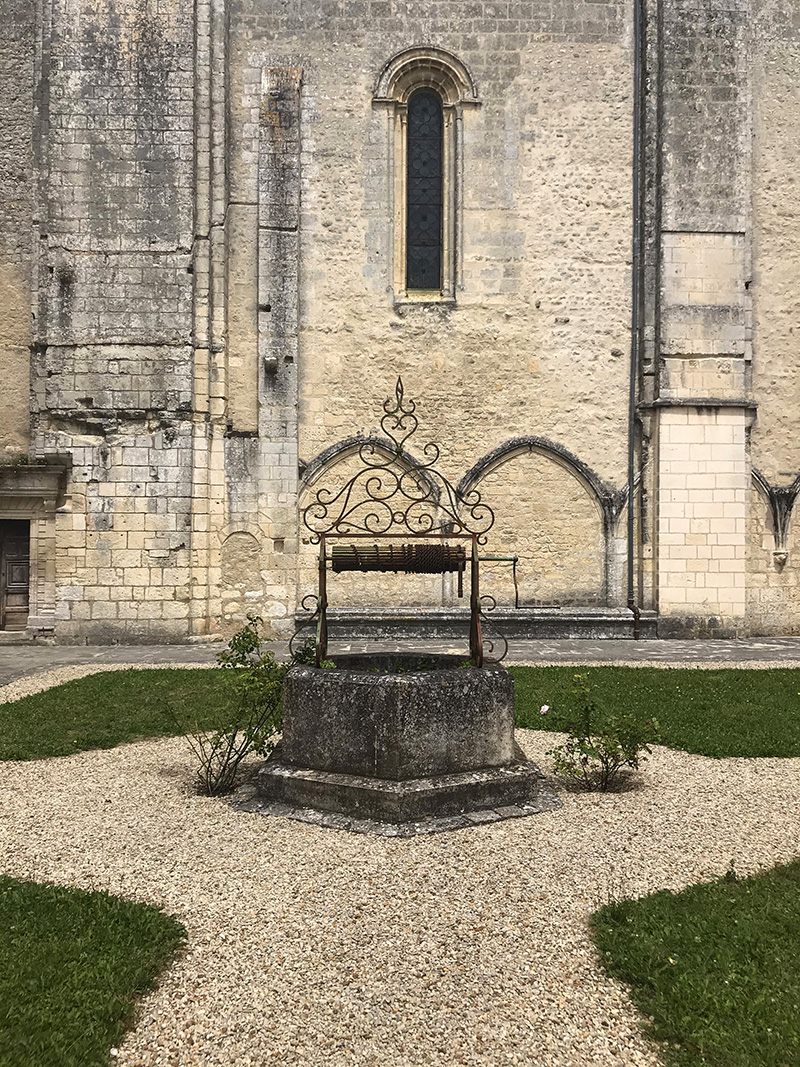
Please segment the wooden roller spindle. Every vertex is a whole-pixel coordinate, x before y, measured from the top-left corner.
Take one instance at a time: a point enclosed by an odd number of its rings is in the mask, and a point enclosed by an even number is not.
[[[466,565],[466,551],[462,545],[423,544],[405,545],[345,545],[332,547],[330,559],[334,573],[346,571],[365,571],[411,573],[463,573]]]

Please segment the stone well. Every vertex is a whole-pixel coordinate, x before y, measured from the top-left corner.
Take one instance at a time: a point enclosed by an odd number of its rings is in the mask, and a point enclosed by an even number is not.
[[[302,666],[291,669],[285,680],[283,744],[260,769],[256,786],[261,798],[297,809],[331,813],[353,820],[396,825],[444,820],[449,826],[528,814],[557,804],[534,764],[527,760],[514,741],[514,680],[502,666],[464,667],[462,656],[383,655],[336,656],[336,669]]]

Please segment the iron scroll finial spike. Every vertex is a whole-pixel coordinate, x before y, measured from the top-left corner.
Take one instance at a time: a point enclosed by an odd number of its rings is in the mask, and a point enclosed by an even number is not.
[[[422,450],[424,459],[419,462],[405,452],[406,444],[418,430],[415,400],[405,398],[402,376],[397,376],[394,399],[385,398],[380,423],[385,438],[366,438],[357,450],[360,467],[338,491],[321,487],[303,511],[303,522],[313,535],[312,541],[317,545],[320,535],[383,535],[403,529],[413,536],[430,536],[436,533],[474,534],[482,546],[494,522],[494,513],[474,487],[463,495],[437,467],[440,453],[438,445],[428,442]]]

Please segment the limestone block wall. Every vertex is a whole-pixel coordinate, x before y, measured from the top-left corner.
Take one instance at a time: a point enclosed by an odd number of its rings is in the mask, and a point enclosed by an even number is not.
[[[662,634],[689,635],[740,632],[746,625],[747,510],[750,478],[749,428],[755,409],[751,399],[752,347],[749,89],[747,56],[749,3],[745,0],[716,0],[700,8],[686,0],[665,0],[662,6],[659,85],[663,124],[658,135],[658,154],[663,176],[656,199],[658,291],[653,328],[656,344],[654,399],[643,407],[651,413],[654,464],[650,471],[654,495],[655,585]]]
[[[261,407],[281,412],[272,422],[281,440],[294,440],[303,465],[348,436],[373,432],[399,373],[424,414],[424,433],[446,448],[449,475],[455,482],[484,455],[516,435],[543,434],[576,454],[618,489],[625,482],[629,267],[626,261],[630,229],[630,13],[623,4],[572,4],[551,12],[525,5],[420,3],[386,6],[318,2],[313,10],[253,0],[236,0],[231,6],[231,114],[230,195],[236,219],[228,270],[237,302],[229,305],[230,408],[235,428],[247,433],[253,421],[247,400],[259,389]],[[395,119],[375,97],[381,71],[404,48],[443,48],[468,70],[478,98],[457,113],[455,300],[423,303],[396,299]],[[286,225],[281,241],[298,240],[298,293],[261,287],[255,309],[252,279],[274,276],[285,254],[271,230],[272,185],[263,160],[271,158],[271,103],[282,72],[295,71],[299,83],[298,230]],[[521,463],[490,485],[504,519],[503,545],[514,513],[518,532],[546,544],[554,527],[582,521],[585,494],[546,500],[531,492]],[[560,578],[531,579],[530,596],[572,602],[621,596],[620,574],[605,590],[597,511],[588,502],[593,547],[574,554]],[[283,503],[274,486],[261,503],[265,570],[274,575],[287,565],[285,613],[294,614],[295,594],[313,586],[313,558],[294,534],[270,533],[270,520]],[[261,449],[278,448],[261,415]],[[295,412],[282,399],[293,396],[290,367],[297,367]],[[275,464],[263,450],[261,466]]]
[[[0,373],[3,383],[0,401],[0,462],[24,455],[28,450],[29,347],[31,338],[31,262],[33,246],[31,227],[34,198],[34,181],[32,145],[35,41],[37,31],[35,6],[23,0],[3,0],[0,4],[0,68],[4,72],[0,84]]]
[[[800,252],[800,189],[792,156],[800,133],[800,21],[795,5],[753,3],[752,89],[753,97],[753,306],[755,355],[753,377],[753,395],[759,410],[751,432],[752,465],[764,481],[752,490],[748,593],[750,626],[762,633],[800,632],[796,549],[797,517],[794,508],[800,472],[800,449],[795,418],[800,396]]]
[[[544,438],[518,437],[478,461],[459,481],[450,456],[444,451],[434,465],[466,497],[474,491],[481,494],[481,507],[491,507],[494,517],[487,543],[478,546],[482,564],[481,589],[504,607],[604,607],[620,605],[625,545],[622,527],[627,493],[607,486],[576,457]],[[401,482],[413,496],[425,494],[428,508],[435,515],[441,484],[436,476],[408,461],[404,466],[392,460],[392,452],[381,447],[382,438],[353,437],[334,447],[304,471],[300,495],[299,600],[317,590],[318,549],[312,533],[331,524],[345,501],[347,508],[367,499],[366,480],[371,481],[373,497],[401,510],[409,506],[410,498],[402,496]],[[454,577],[344,574],[329,581],[328,596],[332,607],[364,605],[458,607],[457,581]],[[387,513],[380,502],[369,508],[378,520]],[[411,527],[420,512],[410,509]],[[515,589],[512,559],[517,556]],[[369,465],[362,460],[361,450],[366,449]],[[470,595],[467,583],[463,584],[464,596]],[[424,418],[424,408],[415,409]],[[399,531],[394,540],[404,540]]]
[[[743,233],[679,231],[663,233],[663,268],[661,397],[704,396],[731,399],[743,397],[748,386],[745,379],[752,353],[751,335],[747,325],[749,313],[744,301],[748,247]]]
[[[744,618],[746,594],[747,512],[750,474],[745,458],[745,416],[740,409],[668,409],[662,413],[659,424],[659,528],[658,535],[659,607],[664,616],[704,617],[715,616],[727,621]]]
[[[356,442],[376,433],[399,374],[418,407],[420,433],[407,444],[412,462],[431,439],[442,445],[442,471],[453,483],[477,486],[498,515],[486,553],[518,555],[522,604],[620,608],[626,600],[625,523],[631,294],[633,23],[631,0],[573,0],[548,6],[478,0],[319,0],[306,4],[269,0],[0,0],[0,352],[0,459],[28,454],[47,476],[0,485],[0,517],[36,515],[37,620],[50,620],[60,640],[181,640],[231,631],[253,609],[285,633],[304,594],[315,587],[315,552],[298,527],[298,509],[317,486],[345,480]],[[635,598],[671,634],[800,631],[794,544],[800,461],[793,417],[799,398],[800,189],[794,167],[800,128],[800,22],[791,4],[756,0],[645,0],[646,85],[641,166],[642,231],[635,528]],[[445,88],[445,283],[442,294],[407,293],[403,280],[404,80],[416,68]],[[387,578],[365,595],[368,604],[451,604],[452,582]],[[514,597],[508,567],[488,567],[483,584],[505,604]],[[350,576],[337,584],[341,604],[365,603],[363,586]]]
[[[55,522],[55,614],[57,635],[63,640],[184,639],[188,631],[192,505],[193,410],[192,285],[194,123],[193,55],[194,15],[189,5],[54,1],[44,5],[37,62],[40,74],[36,152],[38,167],[38,253],[34,271],[35,330],[31,380],[33,449],[40,459],[66,458],[71,469],[66,498]]]
[[[498,501],[495,530],[491,542],[491,553],[520,556],[517,566],[520,605],[530,607],[556,605],[607,605],[605,566],[606,541],[601,510],[593,496],[573,473],[543,455],[530,452],[492,471],[477,484],[485,499]],[[514,605],[514,593],[510,567],[506,563],[484,566],[483,589],[493,594],[500,604]]]
[[[799,632],[798,616],[800,612],[800,590],[797,527],[794,523],[789,524],[785,534],[781,534],[768,495],[755,483],[751,489],[748,553],[747,606],[748,621],[753,632],[761,634],[795,634]]]

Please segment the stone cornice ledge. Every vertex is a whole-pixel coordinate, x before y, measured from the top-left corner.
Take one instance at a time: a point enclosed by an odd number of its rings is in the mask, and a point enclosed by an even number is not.
[[[698,408],[736,408],[757,411],[757,405],[754,401],[741,398],[715,398],[677,397],[675,398],[659,398],[653,401],[638,403],[637,408],[644,411],[661,408],[691,407]]]
[[[65,464],[48,463],[46,464],[28,464],[0,465],[0,498],[12,496],[52,500],[57,508],[63,502],[67,479],[67,468]]]

